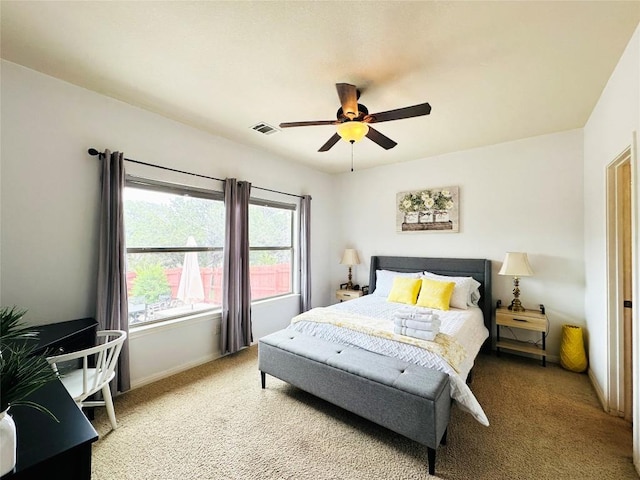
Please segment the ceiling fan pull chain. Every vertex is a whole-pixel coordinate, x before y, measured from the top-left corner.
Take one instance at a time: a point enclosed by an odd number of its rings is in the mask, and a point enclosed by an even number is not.
[[[353,166],[354,164],[353,156],[354,146],[354,141],[351,141],[351,172],[355,171],[354,170]]]

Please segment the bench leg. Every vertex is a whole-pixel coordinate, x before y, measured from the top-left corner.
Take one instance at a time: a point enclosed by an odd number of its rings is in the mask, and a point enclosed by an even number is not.
[[[266,385],[266,373],[261,371],[261,383],[262,389],[265,389]]]
[[[428,447],[427,446],[428,454],[428,471],[430,475],[435,475],[435,466],[436,450],[432,448]]]

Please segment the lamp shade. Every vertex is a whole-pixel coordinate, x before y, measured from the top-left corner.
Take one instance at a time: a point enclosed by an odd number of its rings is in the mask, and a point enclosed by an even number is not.
[[[338,124],[337,128],[337,132],[340,137],[344,140],[350,142],[356,142],[361,140],[367,134],[369,130],[369,126],[365,123],[356,121],[349,121],[342,123]]]
[[[354,249],[345,249],[340,264],[349,265],[359,265],[360,261],[356,250]]]
[[[502,267],[498,273],[501,275],[507,275],[519,277],[526,276],[530,276],[534,273],[529,263],[526,252],[507,252],[504,259]]]

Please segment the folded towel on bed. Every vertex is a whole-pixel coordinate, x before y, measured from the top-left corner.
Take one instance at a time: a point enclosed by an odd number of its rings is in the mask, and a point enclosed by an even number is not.
[[[429,322],[439,318],[438,315],[429,310],[423,309],[401,309],[394,313],[394,318],[396,319],[411,320]]]
[[[432,314],[407,313],[395,313],[394,318],[398,319],[411,320],[427,322],[431,321],[433,317]]]
[[[439,330],[441,323],[440,319],[435,315],[432,321],[424,321],[405,319],[398,318],[394,318],[394,326],[405,327],[410,328],[418,330],[430,331]]]
[[[404,305],[395,312],[397,314],[432,314],[434,313],[432,309],[423,307],[416,306],[412,306]]]
[[[430,331],[420,330],[404,327],[400,327],[394,324],[394,333],[424,340],[433,341],[439,332],[439,328],[437,331]]]

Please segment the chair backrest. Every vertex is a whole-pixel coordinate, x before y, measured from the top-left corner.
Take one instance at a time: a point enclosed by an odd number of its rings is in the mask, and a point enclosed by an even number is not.
[[[98,345],[90,348],[75,352],[49,357],[47,359],[57,373],[59,373],[57,365],[59,363],[82,359],[83,380],[82,384],[83,388],[82,394],[73,398],[77,401],[82,401],[89,396],[101,389],[104,385],[112,380],[115,375],[115,370],[120,352],[127,335],[126,331],[118,330],[103,330],[96,333]],[[89,358],[95,356],[95,362],[89,362]],[[88,374],[95,368],[95,375]]]

